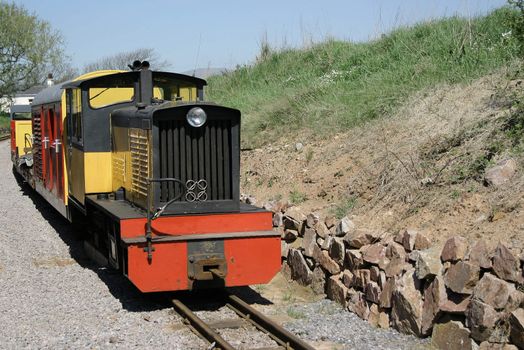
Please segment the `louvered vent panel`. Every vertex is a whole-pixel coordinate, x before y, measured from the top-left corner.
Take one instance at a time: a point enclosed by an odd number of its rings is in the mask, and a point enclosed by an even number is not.
[[[130,129],[129,139],[130,141],[131,167],[131,182],[132,192],[139,197],[145,198],[147,195],[147,179],[150,175],[149,160],[149,138],[147,130],[137,129]]]
[[[231,138],[232,122],[228,120],[209,120],[200,128],[190,127],[184,119],[182,120],[159,121],[160,174],[162,178],[174,177],[184,182],[191,180],[196,181],[203,180],[207,183],[206,194],[206,200],[233,200],[232,182],[231,147]],[[172,183],[162,183],[161,188],[160,201],[165,202],[179,195],[181,190],[180,186]],[[182,197],[178,201],[186,201],[187,197]]]
[[[39,179],[43,180],[42,161],[42,145],[41,141],[42,139],[41,122],[41,118],[40,114],[33,114],[33,120],[32,124],[33,128],[33,169],[35,176]]]

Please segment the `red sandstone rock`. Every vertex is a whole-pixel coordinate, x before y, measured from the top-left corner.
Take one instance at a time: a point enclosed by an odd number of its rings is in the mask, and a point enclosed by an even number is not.
[[[366,299],[371,302],[375,303],[376,304],[380,303],[380,298],[381,290],[377,283],[372,281],[368,282],[365,288]]]
[[[362,254],[359,250],[358,250],[348,249],[350,250],[346,250],[346,261],[348,265],[348,266],[351,270],[355,270],[361,267],[363,263]]]
[[[289,243],[295,241],[298,237],[299,235],[297,230],[289,229],[285,229],[285,230],[282,237],[285,241]]]
[[[342,280],[344,285],[348,288],[352,288],[355,284],[355,278],[354,274],[350,271],[349,270],[345,270],[343,271]]]
[[[397,259],[391,259],[383,269],[384,270],[387,277],[392,277],[400,275],[402,272],[406,271],[411,268],[411,265],[403,260]]]
[[[298,282],[303,285],[309,285],[312,280],[312,273],[300,251],[296,249],[290,249],[288,257],[288,263],[291,269],[291,275],[292,279]]]
[[[470,262],[459,261],[448,270],[444,277],[444,280],[447,286],[453,291],[457,293],[464,294],[471,294],[475,286],[479,279],[480,268],[476,265],[469,263]]]
[[[306,224],[308,228],[313,228],[319,223],[320,219],[318,213],[309,213],[306,217]]]
[[[464,237],[460,236],[453,236],[447,240],[445,244],[441,254],[441,258],[443,262],[450,261],[456,261],[464,259],[468,249],[468,245],[467,241]]]
[[[341,266],[344,264],[345,250],[343,241],[339,238],[337,237],[332,240],[328,250],[329,254],[330,257],[334,260]]]
[[[333,275],[338,274],[340,271],[340,267],[337,262],[334,261],[334,260],[329,257],[329,253],[326,251],[322,250],[315,244],[313,247],[313,259],[328,272]]]
[[[470,337],[470,332],[460,321],[448,321],[447,323],[435,324],[431,341],[431,345],[436,349],[449,350],[471,350],[475,348]]]
[[[327,276],[325,271],[319,266],[315,267],[312,273],[312,281],[310,285],[310,286],[314,293],[318,294],[322,294],[326,292],[326,282]]]
[[[469,261],[480,266],[481,268],[485,269],[489,269],[493,266],[490,258],[488,249],[485,240],[479,240],[473,244],[470,248],[469,255]]]
[[[466,295],[458,294],[448,291],[447,295],[447,299],[442,303],[441,302],[440,310],[446,313],[458,315],[465,315],[471,301],[471,296]]]
[[[510,338],[513,343],[520,349],[524,349],[524,308],[519,308],[511,313],[510,318]]]
[[[406,252],[403,246],[402,245],[395,242],[392,242],[388,244],[386,251],[386,257],[390,259],[398,258],[401,260],[405,260],[406,256]]]
[[[368,304],[365,298],[363,293],[357,291],[351,290],[349,291],[348,306],[348,310],[355,313],[362,319],[367,320],[370,312]]]
[[[370,271],[367,269],[359,269],[354,271],[355,279],[354,278],[355,284],[354,282],[355,286],[363,290],[365,290],[366,286],[370,280]]]
[[[330,229],[335,226],[336,222],[336,218],[333,216],[327,216],[324,221],[325,224],[328,229]]]
[[[284,213],[283,222],[284,226],[286,229],[290,229],[298,231],[300,233],[302,230],[303,225],[306,218],[300,207],[291,207]]]
[[[385,312],[380,309],[376,304],[372,304],[370,308],[370,314],[369,312],[368,322],[375,327],[378,327],[384,329],[388,329],[389,327],[389,315]]]
[[[272,222],[274,227],[278,227],[283,226],[283,214],[280,212],[276,212],[273,216]]]
[[[493,270],[498,277],[505,280],[515,282],[522,282],[522,276],[520,272],[519,265],[519,261],[511,252],[505,245],[499,243],[494,252],[493,257]]]
[[[487,341],[485,341],[480,344],[479,349],[480,350],[518,350],[518,349],[515,345],[509,344],[505,344],[491,343]]]
[[[375,239],[374,235],[373,235],[372,231],[361,229],[357,229],[347,233],[344,237],[344,241],[348,247],[358,249],[364,246],[372,243]]]
[[[466,312],[467,322],[471,331],[471,337],[478,341],[484,341],[489,339],[493,332],[496,324],[500,317],[499,313],[497,313],[493,307],[476,299],[472,299]]]
[[[404,333],[421,336],[422,310],[422,297],[416,287],[416,283],[414,273],[414,269],[409,270],[396,281],[395,287],[392,298],[392,305],[391,320],[394,328]]]
[[[346,300],[348,289],[342,282],[340,279],[341,275],[334,275],[329,278],[327,282],[327,286],[326,290],[328,298],[340,304],[346,308],[347,303]]]
[[[362,247],[361,251],[363,255],[363,260],[366,262],[377,265],[379,264],[379,262],[385,258],[386,249],[383,245],[379,243],[376,243],[371,245]]]
[[[424,279],[436,276],[441,274],[442,269],[442,265],[440,259],[440,251],[437,247],[433,247],[435,248],[424,250],[420,250],[416,260],[416,265],[415,269],[417,278],[420,279]]]
[[[324,239],[330,234],[329,230],[324,223],[320,221],[314,227],[315,230],[318,236]]]
[[[313,257],[313,252],[314,250],[313,245],[317,245],[316,240],[316,231],[310,228],[305,228],[302,242],[303,254],[308,257]]]
[[[421,334],[425,336],[430,334],[432,330],[434,324],[438,316],[439,318],[441,305],[447,300],[446,289],[444,282],[441,276],[436,276],[434,279],[424,291],[424,296],[422,316],[421,327]]]
[[[380,275],[380,269],[376,266],[371,266],[369,270],[370,270],[370,280],[378,283]]]
[[[406,229],[402,234],[402,244],[405,250],[409,251],[427,249],[430,247],[430,243],[427,237],[415,230],[411,229]]]
[[[340,220],[336,227],[336,236],[342,237],[355,231],[356,227],[354,223],[346,216]]]
[[[473,297],[491,306],[497,310],[501,310],[505,308],[511,293],[515,291],[515,287],[509,283],[502,280],[489,273],[485,273],[480,281],[478,282],[473,291]]]
[[[381,308],[391,308],[392,304],[391,305],[392,295],[393,291],[395,287],[395,278],[389,278],[383,288],[382,292],[380,296],[380,302],[379,304]]]
[[[513,159],[506,159],[499,162],[494,166],[486,170],[485,176],[485,180],[488,185],[493,186],[500,186],[509,181],[514,175],[517,169],[517,162]]]
[[[416,236],[415,240],[414,249],[418,250],[422,250],[429,249],[431,246],[431,244],[429,240],[424,234],[420,233],[419,232]]]

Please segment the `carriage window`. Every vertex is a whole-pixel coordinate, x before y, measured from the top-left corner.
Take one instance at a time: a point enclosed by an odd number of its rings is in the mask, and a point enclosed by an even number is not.
[[[14,120],[31,120],[31,113],[29,112],[14,112],[13,114],[12,112],[11,119]]]
[[[82,116],[81,93],[81,89],[72,89],[71,92],[70,109],[71,107],[71,124],[72,126],[71,135],[74,142],[82,144],[83,141],[82,136]]]

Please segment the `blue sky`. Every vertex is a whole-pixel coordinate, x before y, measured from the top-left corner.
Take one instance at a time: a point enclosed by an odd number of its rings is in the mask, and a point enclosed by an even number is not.
[[[198,67],[220,67],[231,68],[237,65],[252,62],[258,53],[262,39],[265,35],[272,46],[299,46],[312,41],[319,41],[327,37],[357,41],[365,41],[400,25],[408,25],[419,21],[458,14],[467,17],[483,14],[506,4],[505,0],[364,0],[357,1],[345,0],[322,1],[278,0],[250,1],[246,0],[202,0],[197,2],[157,0],[128,1],[104,0],[75,1],[41,0],[14,0],[50,23],[63,34],[73,65],[80,68],[84,65],[105,56],[142,47],[154,48],[161,57],[170,62],[174,71],[186,71]]]

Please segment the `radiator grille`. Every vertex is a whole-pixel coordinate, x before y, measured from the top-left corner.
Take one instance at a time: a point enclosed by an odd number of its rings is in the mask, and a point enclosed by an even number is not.
[[[159,121],[159,148],[160,174],[161,178],[172,177],[179,179],[185,183],[189,180],[196,181],[204,179],[207,183],[205,200],[233,200],[232,182],[231,151],[231,132],[232,122],[228,120],[208,120],[204,126],[197,128],[189,126],[185,120],[175,120]],[[181,194],[181,186],[171,183],[163,183],[160,187],[160,201],[165,202]],[[178,200],[182,202],[187,198],[183,197]]]
[[[33,145],[32,143],[33,151],[33,170],[36,178],[43,180],[42,163],[42,145],[41,140],[42,136],[41,127],[41,117],[40,113],[34,113],[33,116],[32,127],[33,125]]]
[[[136,129],[132,128],[129,133],[131,161],[131,188],[135,195],[145,198],[147,195],[147,179],[149,176],[149,151],[148,130]]]

